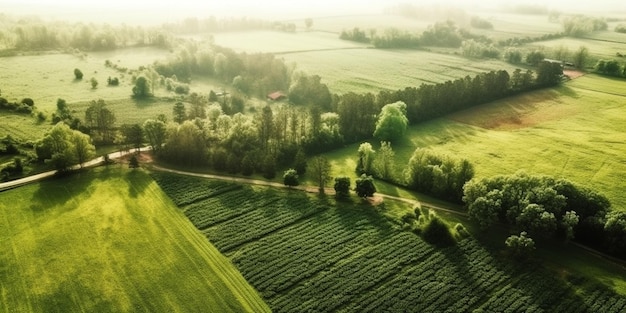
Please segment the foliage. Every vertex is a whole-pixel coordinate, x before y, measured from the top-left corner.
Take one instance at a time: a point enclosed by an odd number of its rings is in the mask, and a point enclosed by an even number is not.
[[[585,66],[586,62],[589,57],[589,51],[587,47],[583,46],[580,46],[573,55],[573,63],[576,68],[583,69]]]
[[[538,66],[545,58],[545,54],[542,51],[536,50],[532,51],[530,51],[526,56],[526,62],[534,66]]]
[[[92,89],[96,89],[98,85],[98,82],[96,78],[94,77],[93,76],[90,80],[90,82]]]
[[[179,164],[192,165],[202,165],[207,163],[207,147],[202,130],[193,121],[185,121],[182,125],[175,124],[168,126],[167,133],[167,137],[160,155],[168,161]]]
[[[569,36],[576,37],[582,37],[592,32],[596,31],[607,30],[608,26],[605,20],[601,18],[578,15],[569,17],[563,19],[562,22],[565,34]]]
[[[370,143],[366,142],[360,145],[358,149],[358,158],[356,172],[359,174],[365,174],[372,175],[373,171],[372,165],[375,158],[375,151]]]
[[[399,48],[416,48],[421,44],[419,35],[408,31],[404,31],[394,28],[387,28],[382,35],[377,35],[370,39],[375,47],[380,49]]]
[[[443,22],[438,22],[431,26],[425,31],[423,33],[419,42],[423,45],[430,46],[452,47],[456,48],[461,46],[462,41],[462,37],[456,25],[450,20]]]
[[[473,165],[469,161],[435,153],[427,149],[419,148],[415,150],[404,171],[404,176],[405,184],[410,188],[415,190],[458,202],[460,201],[465,183],[473,179],[474,171]]]
[[[596,72],[602,74],[610,76],[619,77],[626,77],[626,65],[622,65],[619,61],[615,60],[598,60],[594,68]]]
[[[186,108],[182,102],[176,102],[173,108],[173,121],[179,124],[182,124],[187,118]]]
[[[622,33],[626,33],[626,24],[620,23],[621,24],[616,25],[614,29],[615,32]]]
[[[76,80],[81,80],[83,78],[83,74],[81,70],[77,68],[75,68],[74,71],[74,75]]]
[[[471,58],[499,58],[500,54],[500,50],[492,44],[488,45],[478,42],[472,39],[464,40],[461,45],[461,55]]]
[[[137,156],[134,154],[130,156],[129,163],[129,168],[138,168],[139,166],[139,162]]]
[[[331,179],[331,167],[330,163],[326,157],[322,156],[316,156],[311,159],[308,163],[308,169],[307,171],[310,176],[318,185],[318,189],[320,194],[325,194],[325,186]]]
[[[306,172],[307,166],[307,162],[306,155],[302,149],[298,149],[298,150],[295,156],[294,161],[293,167],[299,175],[304,175]]]
[[[134,97],[141,98],[151,97],[153,95],[152,92],[152,81],[145,76],[142,75],[136,78],[135,84],[132,89],[132,94],[133,92]]]
[[[0,110],[5,110],[12,111],[16,113],[25,114],[31,114],[35,108],[34,101],[30,98],[25,98],[20,102],[9,102],[6,98],[0,97]]]
[[[294,186],[298,186],[299,184],[298,176],[297,172],[293,169],[289,169],[283,173],[283,182],[285,186],[293,187]]]
[[[541,61],[537,69],[537,77],[536,81],[537,85],[542,86],[553,86],[559,84],[563,75],[563,70],[561,62],[555,62]]]
[[[470,25],[475,28],[484,29],[493,29],[493,24],[487,20],[478,16],[472,16],[470,20]]]
[[[166,124],[162,121],[151,119],[147,119],[143,124],[143,131],[148,142],[151,148],[156,154],[160,153],[162,146],[166,139]]]
[[[425,241],[434,245],[444,247],[454,245],[456,241],[454,239],[447,225],[438,217],[433,217],[424,228],[421,233],[421,234]]]
[[[358,178],[357,178],[355,182],[356,186],[355,187],[355,191],[359,197],[363,198],[372,197],[376,191],[376,188],[373,181],[373,177],[363,174]]]
[[[96,142],[107,143],[112,143],[114,138],[114,124],[116,120],[116,117],[112,110],[108,108],[104,100],[100,99],[98,100],[92,100],[89,106],[85,112],[85,122]]]
[[[125,124],[120,127],[120,131],[123,138],[122,142],[127,144],[131,144],[133,148],[138,150],[142,147],[144,140],[144,132],[142,126],[138,124]]]
[[[350,182],[350,178],[346,176],[340,176],[342,177],[337,177],[334,179],[335,183],[334,184],[334,188],[336,193],[336,197],[339,199],[343,199],[349,197],[351,183]]]
[[[375,129],[376,117],[380,111],[380,107],[376,103],[374,95],[370,93],[360,94],[349,92],[341,96],[338,102],[336,111],[339,116],[339,127],[341,133],[347,142],[354,142],[360,139],[370,137]]]
[[[519,236],[515,235],[510,236],[506,239],[505,243],[507,247],[513,256],[519,258],[527,258],[531,252],[535,249],[535,244],[533,239],[527,236],[526,232],[522,231]]]
[[[396,177],[395,176],[395,163],[394,158],[395,154],[391,146],[391,142],[385,142],[383,141],[378,151],[375,155],[374,160],[372,163],[372,171],[375,177],[385,180],[389,181],[393,181]]]
[[[298,79],[289,89],[289,98],[292,103],[299,105],[309,104],[325,109],[330,108],[331,100],[331,95],[327,86],[321,82],[321,77],[317,75],[310,76],[302,75]]]
[[[399,101],[388,104],[383,107],[377,121],[373,136],[383,141],[396,141],[403,137],[406,131],[408,124],[408,120],[406,116],[406,105],[403,101]]]
[[[360,29],[356,27],[351,30],[343,30],[340,34],[339,38],[343,40],[348,40],[365,43],[369,43],[371,39],[371,38],[367,37],[367,35],[365,31]]]
[[[35,144],[35,150],[40,161],[44,161],[52,163],[57,170],[63,171],[68,170],[71,165],[78,164],[82,166],[82,163],[92,158],[95,154],[95,148],[91,143],[89,136],[75,130],[70,129],[65,123],[60,122],[47,132],[42,139]]]

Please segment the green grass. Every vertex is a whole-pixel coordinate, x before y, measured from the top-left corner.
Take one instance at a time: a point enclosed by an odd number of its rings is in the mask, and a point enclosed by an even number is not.
[[[395,216],[412,209],[406,204],[387,200],[382,204],[375,206],[357,199],[345,202],[336,202],[329,198],[320,198],[298,191],[246,186],[234,189],[232,183],[160,173],[153,173],[159,184],[177,203],[186,216],[224,253],[230,258],[250,283],[256,287],[273,310],[279,312],[331,311],[336,312],[378,312],[382,311],[433,312],[445,308],[451,312],[470,312],[478,308],[490,312],[518,311],[540,307],[547,312],[605,312],[623,309],[626,299],[604,286],[597,284],[595,277],[586,277],[577,272],[557,272],[546,269],[537,262],[513,262],[501,254],[499,249],[486,248],[473,238],[462,239],[454,247],[440,248],[428,244],[412,232],[402,231],[400,223],[383,216]],[[615,279],[623,279],[623,269],[611,268],[617,274]],[[591,263],[589,267],[602,268],[601,264]]]
[[[533,38],[540,37],[546,34],[551,34],[563,32],[563,26],[558,22],[549,22],[547,15],[526,15],[522,14],[492,13],[479,13],[478,15],[488,20],[493,25],[493,29],[487,30],[472,28],[469,29],[473,33],[486,36],[497,41],[512,38],[523,38],[528,37]]]
[[[290,33],[274,31],[243,31],[241,32],[227,32],[214,34],[214,40],[217,45],[227,47],[239,52],[256,53],[282,53],[298,51],[357,48],[362,48],[367,46],[367,45],[349,41],[340,40],[337,34],[316,31],[304,32]]]
[[[165,58],[170,52],[152,48],[135,48],[133,49],[121,49],[110,52],[98,52],[85,55],[57,54],[49,54],[7,57],[0,58],[0,81],[2,81],[2,96],[11,101],[28,97],[33,99],[38,109],[51,113],[56,110],[56,99],[61,98],[66,100],[69,104],[80,101],[88,101],[98,99],[110,99],[129,98],[132,93],[131,75],[119,73],[115,69],[104,67],[105,59],[133,70],[142,65],[148,65],[159,59]],[[120,85],[115,87],[107,87],[107,80],[108,76],[120,78]],[[74,68],[79,68],[84,75],[82,80],[76,81],[73,72]],[[96,89],[91,88],[90,80],[93,76],[100,83]]]
[[[369,37],[369,29],[375,29],[377,34],[383,34],[386,29],[395,28],[420,33],[427,29],[434,22],[426,20],[409,18],[396,15],[384,14],[373,14],[371,15],[336,16],[323,17],[313,18],[314,23],[312,29],[319,31],[324,31],[334,33],[336,37],[344,30],[351,30],[356,27],[366,32]]]
[[[582,46],[587,47],[589,52],[593,59],[621,59],[616,57],[616,53],[626,53],[626,37],[610,35],[602,35],[607,33],[601,32],[597,34],[592,34],[587,38],[573,38],[569,37],[546,41],[537,42],[523,46],[526,48],[538,48],[545,47],[551,49],[561,47],[569,48],[570,54],[573,53]],[[596,63],[592,64],[588,63],[587,66],[592,66]],[[611,40],[619,40],[619,42],[609,41]]]
[[[357,49],[352,50],[317,51],[284,54],[285,60],[296,63],[298,68],[312,74],[319,74],[322,78],[322,82],[327,84],[332,92],[340,93],[353,92],[361,93],[366,92],[376,93],[381,90],[393,90],[402,89],[409,86],[419,86],[424,83],[428,84],[439,83],[494,70],[506,70],[512,73],[516,67],[503,61],[495,60],[479,60],[469,59],[453,54],[443,54],[424,51],[405,50]]]
[[[205,240],[164,194],[149,176],[140,170],[130,171],[113,167],[96,169],[69,177],[42,182],[0,193],[0,307],[3,312],[197,312],[205,311],[228,312],[252,312],[269,311],[264,303],[227,259]]]
[[[402,165],[407,163],[416,147],[425,147],[447,154],[469,159],[475,166],[477,178],[503,174],[511,174],[521,169],[534,173],[566,178],[584,186],[592,188],[606,195],[617,210],[626,210],[626,196],[623,191],[623,175],[626,171],[626,144],[623,130],[626,125],[626,108],[623,95],[616,95],[605,92],[623,93],[626,81],[591,75],[586,75],[557,88],[542,90],[509,98],[457,113],[446,117],[410,127],[406,137],[392,144],[396,155],[396,163]],[[335,174],[344,174],[354,169],[358,144],[328,155],[337,169]]]

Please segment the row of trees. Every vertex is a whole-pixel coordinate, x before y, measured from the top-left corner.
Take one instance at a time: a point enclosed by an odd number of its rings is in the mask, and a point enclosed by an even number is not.
[[[508,225],[516,232],[524,231],[529,237],[557,238],[568,240],[574,238],[578,241],[590,246],[607,252],[619,257],[626,257],[626,242],[622,240],[626,237],[626,212],[612,212],[608,199],[594,191],[574,184],[569,181],[545,176],[530,175],[522,171],[512,175],[503,175],[471,181],[464,186],[463,200],[467,206],[469,215],[483,230],[487,230],[496,223],[502,223]]]
[[[599,60],[596,64],[594,68],[596,72],[602,74],[610,76],[619,77],[626,77],[626,64],[622,64],[616,60]]]

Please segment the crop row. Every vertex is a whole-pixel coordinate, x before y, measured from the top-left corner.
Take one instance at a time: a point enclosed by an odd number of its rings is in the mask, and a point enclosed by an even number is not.
[[[223,193],[242,188],[242,185],[220,181],[201,178],[184,176],[165,173],[152,173],[151,175],[161,188],[173,201],[179,207],[185,206],[200,200],[219,195]]]
[[[187,206],[184,212],[188,219],[193,223],[195,227],[201,230],[205,229],[209,227],[229,220],[238,218],[239,216],[264,207],[267,207],[281,199],[278,197],[265,197],[259,194],[253,193],[246,189],[243,189],[230,192],[223,197],[205,199]]]
[[[292,206],[288,201],[280,200],[269,208],[260,208],[241,215],[234,219],[229,220],[214,226],[208,228],[203,231],[209,240],[214,243],[217,248],[224,253],[242,244],[249,242],[258,240],[264,236],[296,222],[307,218],[316,214],[326,208],[310,205],[300,205]]]

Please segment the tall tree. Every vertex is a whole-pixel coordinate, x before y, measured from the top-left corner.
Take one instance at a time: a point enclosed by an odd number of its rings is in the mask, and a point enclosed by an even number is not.
[[[187,121],[187,117],[185,105],[181,102],[176,102],[173,108],[173,119],[175,123],[182,124],[186,119]]]
[[[132,89],[133,95],[138,98],[142,98],[151,97],[152,95],[152,82],[146,76],[142,75],[136,78],[135,86]]]
[[[331,178],[330,173],[331,175],[331,165],[329,160],[322,156],[318,156],[311,159],[309,163],[308,173],[313,179],[317,181],[318,185],[319,194],[325,194],[325,185],[329,182]]]
[[[66,123],[58,123],[44,135],[44,137],[35,144],[35,150],[39,159],[47,162],[51,162],[56,169],[62,171],[69,169],[70,166],[77,163],[81,164],[95,155],[95,148],[90,142],[89,136],[70,128]]]
[[[154,152],[158,154],[161,150],[161,148],[166,139],[166,126],[164,122],[157,120],[149,119],[144,122],[143,127],[144,132],[149,144]]]
[[[376,128],[373,135],[377,138],[384,141],[394,141],[399,139],[404,136],[408,125],[408,120],[406,116],[406,103],[399,101],[394,103],[388,104],[383,107],[376,123]]]
[[[573,58],[573,63],[576,68],[583,69],[589,56],[589,52],[588,48],[584,46],[580,46],[578,50],[574,53]]]
[[[113,142],[114,136],[114,125],[116,118],[113,112],[107,108],[105,101],[101,99],[95,101],[94,99],[90,104],[85,113],[85,122],[90,129],[96,141],[105,143],[109,143]]]
[[[131,144],[138,152],[143,143],[144,136],[142,126],[138,124],[125,124],[121,126],[121,131],[125,142]]]
[[[377,153],[373,163],[374,172],[379,179],[389,180],[393,178],[393,172],[394,158],[395,154],[391,146],[391,143],[383,141]]]

